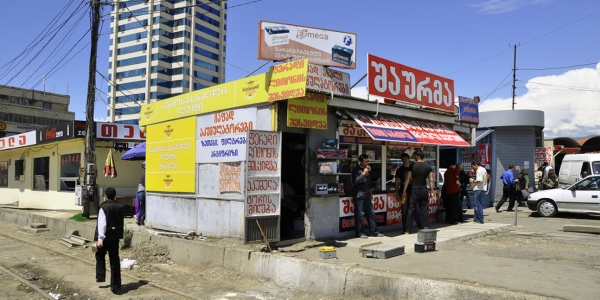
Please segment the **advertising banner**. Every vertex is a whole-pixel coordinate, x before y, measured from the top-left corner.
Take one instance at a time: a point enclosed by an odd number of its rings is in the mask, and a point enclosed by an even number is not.
[[[196,163],[208,163],[225,162],[246,161],[246,132],[254,128],[257,122],[257,107],[248,108],[229,110],[213,114],[202,115],[197,117],[196,142],[198,152],[196,156]]]
[[[281,132],[255,131],[249,131],[247,141],[246,199],[245,204],[245,217],[258,216],[280,215],[281,191]]]
[[[121,140],[144,140],[147,136],[142,132],[140,130],[139,125],[125,124],[116,123],[96,122],[96,139]],[[85,135],[85,131],[83,134]]]
[[[481,166],[489,170],[491,170],[491,144],[480,144],[479,147],[478,155],[481,163]]]
[[[47,143],[81,137],[85,137],[86,125],[84,121],[73,121],[69,122],[60,124],[39,129],[36,130],[37,140],[39,144]]]
[[[146,189],[149,191],[194,193],[195,189],[195,168],[196,146],[195,132],[196,124],[196,118],[185,118],[187,119],[176,120],[150,126],[147,127],[148,138],[146,142]]]
[[[308,59],[311,64],[350,69],[356,69],[356,34],[282,23],[277,23],[266,21],[260,21],[259,24],[258,58],[263,60],[280,61],[290,59]]]
[[[308,70],[308,61],[296,61],[272,67],[270,72],[257,75],[213,86],[159,101],[143,105],[140,114],[140,126],[143,126],[186,117],[256,104],[285,99],[304,96],[306,88],[306,78]]]
[[[31,131],[29,132],[23,133],[11,136],[0,138],[0,150],[5,150],[22,147],[29,146],[37,144],[36,135],[36,131]]]
[[[327,129],[327,96],[323,94],[313,93],[308,93],[303,98],[292,98],[288,100],[287,111],[287,126],[290,127],[309,128],[318,129]]]
[[[479,118],[478,103],[474,99],[465,97],[459,96],[459,112],[460,120],[464,122],[470,123],[479,124]]]
[[[534,157],[534,162],[538,163],[543,162],[551,162],[552,160],[553,154],[552,147],[535,147],[534,152],[535,150]]]
[[[330,94],[333,92],[334,95],[350,97],[351,96],[350,85],[350,74],[336,70],[330,69],[323,66],[309,64],[308,72],[307,87],[308,90],[314,90]]]
[[[353,111],[347,111],[350,115],[373,139],[386,141],[415,143],[439,145],[452,146],[470,146],[467,142],[462,139],[458,134],[445,124],[436,122],[413,119],[383,114],[374,115]]]
[[[372,139],[369,135],[357,122],[350,120],[341,120],[338,127],[339,137],[339,142],[343,144],[367,144],[376,145],[399,146],[403,146],[417,148],[421,148],[425,145],[417,143],[412,143],[389,141],[384,141],[376,140]]]
[[[379,96],[388,99],[447,111],[454,112],[454,81],[450,79],[416,69],[369,54],[368,55],[368,90],[371,95]]]

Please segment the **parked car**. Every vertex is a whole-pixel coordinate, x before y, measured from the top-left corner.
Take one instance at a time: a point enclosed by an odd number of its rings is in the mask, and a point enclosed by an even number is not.
[[[600,175],[591,175],[565,188],[559,188],[540,191],[530,194],[527,200],[527,205],[532,211],[536,211],[542,217],[554,217],[560,212],[582,213],[589,214],[600,214]]]

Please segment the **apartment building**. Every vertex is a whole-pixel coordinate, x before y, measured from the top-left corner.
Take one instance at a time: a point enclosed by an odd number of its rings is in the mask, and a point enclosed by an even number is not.
[[[113,1],[111,23],[108,81],[108,99],[107,118],[108,122],[138,124],[141,105],[196,90],[202,89],[225,81],[225,65],[227,17],[227,1],[211,0],[132,0],[128,1]]]
[[[70,100],[70,96],[29,89],[24,89],[10,86],[0,85],[0,138],[26,132],[35,130],[42,127],[51,126],[74,120],[76,114],[68,111]]]

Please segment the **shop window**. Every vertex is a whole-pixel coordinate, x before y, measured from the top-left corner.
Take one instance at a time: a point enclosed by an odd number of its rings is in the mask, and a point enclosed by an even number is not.
[[[74,191],[79,179],[79,172],[81,165],[81,153],[76,153],[72,154],[61,155],[60,168],[60,191]]]
[[[34,158],[33,182],[33,190],[40,191],[49,191],[49,157],[41,157],[39,158]]]
[[[16,160],[15,163],[15,180],[20,180],[20,176],[24,175],[24,164],[25,166],[24,160]]]
[[[0,161],[0,187],[8,187],[8,161]]]

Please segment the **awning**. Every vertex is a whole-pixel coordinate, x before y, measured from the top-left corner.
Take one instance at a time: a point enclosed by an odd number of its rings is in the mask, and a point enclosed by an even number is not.
[[[476,130],[476,137],[475,142],[477,142],[483,138],[490,134],[495,130],[493,129],[489,129],[487,130]]]
[[[347,110],[349,115],[375,140],[416,143],[437,145],[470,147],[471,146],[446,124],[430,121],[426,121],[379,113],[376,117],[371,113],[365,113]]]

